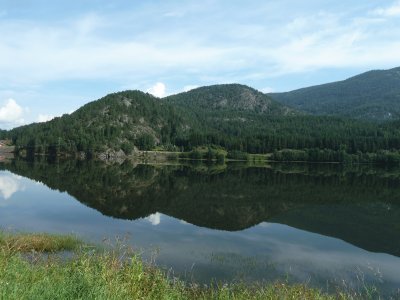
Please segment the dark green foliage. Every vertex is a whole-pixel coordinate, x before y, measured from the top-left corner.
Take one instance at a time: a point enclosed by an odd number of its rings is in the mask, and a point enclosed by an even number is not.
[[[129,143],[126,142],[121,145],[121,150],[123,150],[125,154],[129,155],[130,154],[132,153],[133,149],[133,145]]]
[[[0,140],[2,140],[6,138],[7,136],[7,131],[5,130],[1,130],[0,128]]]
[[[216,155],[216,159],[218,164],[222,164],[225,163],[225,155],[223,153],[219,153]]]
[[[189,155],[190,158],[193,159],[202,159],[203,157],[202,153],[198,150],[193,150]]]
[[[351,119],[323,116],[307,116],[278,104],[266,96],[248,87],[234,84],[206,87],[162,99],[137,91],[128,91],[109,95],[97,101],[87,104],[74,113],[48,122],[19,127],[6,133],[6,137],[12,139],[17,151],[22,150],[32,153],[39,153],[54,156],[62,154],[73,154],[77,152],[85,152],[89,158],[97,153],[112,149],[117,150],[122,149],[127,155],[136,147],[141,150],[164,149],[174,151],[191,151],[199,148],[210,147],[210,152],[192,155],[210,160],[217,160],[216,148],[231,151],[230,158],[239,159],[235,151],[251,153],[270,153],[284,149],[301,150],[313,155],[321,155],[305,149],[316,149],[325,153],[321,156],[334,156],[343,151],[349,155],[357,155],[385,151],[394,152],[400,149],[400,122],[391,122],[379,124]],[[393,161],[385,158],[376,161]],[[310,160],[309,156],[300,160]],[[301,151],[294,156],[302,155]],[[286,155],[294,155],[292,151]]]
[[[347,153],[345,150],[317,149],[312,149],[296,150],[286,149],[274,152],[271,159],[275,161],[291,162],[296,161],[319,162],[330,162],[353,163],[370,163],[379,164],[400,165],[400,151],[388,151],[382,150],[375,153],[363,153],[359,151],[352,154]]]
[[[194,147],[213,144],[221,146],[230,151],[239,151],[251,153],[267,153],[288,148],[301,150],[307,148],[327,149],[339,151],[343,146],[349,154],[354,154],[358,151],[374,153],[379,150],[399,149],[400,133],[396,124],[379,125],[348,119],[332,117],[305,116],[293,110],[278,105],[269,98],[262,98],[257,91],[241,85],[221,85],[199,88],[189,92],[167,97],[165,100],[185,110],[192,118],[197,120],[198,127],[190,131],[190,135],[177,140],[180,146],[190,150]],[[274,109],[257,109],[257,107],[268,107],[268,102]]]
[[[249,155],[246,153],[241,151],[233,150],[234,151],[229,151],[227,155],[227,158],[231,159],[240,160],[247,160],[249,159]]]
[[[154,137],[150,134],[146,133],[142,133],[136,140],[136,143],[140,150],[151,150],[155,145]]]
[[[342,81],[305,88],[285,93],[281,93],[269,94],[272,98],[282,103],[303,111],[316,115],[332,115],[343,116],[360,119],[376,120],[380,121],[400,118],[400,68],[393,68],[395,69],[380,71],[371,71]]]
[[[137,91],[127,91],[109,95],[97,101],[89,103],[70,115],[65,115],[45,123],[40,123],[24,126],[11,130],[7,134],[13,141],[17,149],[25,149],[29,152],[56,155],[63,153],[85,152],[91,154],[109,149],[122,149],[126,152],[130,152],[137,143],[138,149],[149,150],[159,141],[169,142],[174,141],[177,135],[185,131],[183,127],[186,123],[181,114],[172,106],[148,94]]]
[[[258,114],[273,116],[295,115],[302,114],[273,100],[268,96],[254,89],[244,85],[234,84],[225,84],[221,85],[217,85],[202,87],[183,93],[171,96],[165,98],[165,100],[178,106],[184,107],[196,114],[213,111],[217,113],[227,113],[226,118],[233,114],[236,118],[238,112],[250,112]]]

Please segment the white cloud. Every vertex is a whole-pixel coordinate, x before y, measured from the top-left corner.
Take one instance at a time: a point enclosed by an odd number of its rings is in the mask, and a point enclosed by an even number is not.
[[[4,104],[4,105],[0,107],[0,124],[6,125],[20,125],[24,123],[23,115],[24,113],[24,109],[13,99],[8,99]]]
[[[183,91],[186,92],[187,92],[194,89],[200,87],[197,85],[186,85],[188,86],[184,86]]]
[[[7,200],[9,198],[16,192],[20,189],[20,187],[18,181],[10,176],[1,176],[0,179],[0,193],[3,197],[3,198]]]
[[[375,10],[374,11],[373,13],[379,16],[388,17],[395,17],[400,16],[400,1],[395,1],[391,6],[384,8],[379,8]]]
[[[46,122],[52,120],[54,117],[55,119],[55,116],[44,114],[39,114],[38,118],[37,119],[38,122]]]
[[[166,87],[164,83],[160,82],[159,82],[147,90],[147,92],[157,97],[161,98],[165,96],[166,94]]]
[[[390,26],[374,17],[367,17],[368,11],[361,17],[346,18],[345,16],[325,13],[319,13],[315,15],[310,15],[306,18],[294,20],[285,27],[280,35],[285,37],[284,41],[275,47],[265,50],[264,55],[265,59],[273,62],[269,77],[279,76],[292,73],[308,72],[328,68],[345,68],[356,67],[371,68],[396,67],[400,62],[400,57],[397,53],[400,45],[400,41],[395,37],[400,35],[400,26]]]
[[[4,105],[0,109],[0,122],[13,122],[21,118],[23,113],[23,108],[17,104],[15,100],[13,99],[8,99]]]
[[[157,212],[158,213],[152,214],[146,218],[152,225],[156,226],[160,224],[161,220],[161,214]]]
[[[273,93],[274,91],[274,89],[270,87],[264,87],[266,88],[262,88],[261,91],[261,92],[266,93]]]
[[[143,33],[134,32],[117,35],[124,38],[115,38],[114,35],[108,36],[102,33],[106,31],[120,31],[127,30],[126,23],[119,21],[117,16],[108,16],[100,17],[92,14],[77,20],[60,21],[59,26],[53,24],[50,26],[35,22],[12,20],[5,22],[0,22],[0,35],[2,39],[0,46],[0,57],[5,58],[0,61],[0,81],[19,86],[24,86],[36,84],[40,85],[48,81],[78,79],[112,79],[122,82],[138,81],[138,78],[154,78],[161,73],[170,73],[180,68],[193,72],[200,65],[204,67],[213,66],[218,61],[222,61],[225,50],[205,44],[201,44],[189,37],[178,29],[164,38],[162,33],[146,32],[145,28]]]
[[[169,90],[179,91],[180,82],[186,82],[211,84],[225,82],[238,82],[261,87],[271,83],[261,82],[267,78],[299,72],[305,72],[327,68],[383,68],[400,64],[399,45],[400,28],[396,18],[383,19],[383,15],[398,15],[399,0],[389,7],[376,8],[380,5],[372,3],[356,5],[326,4],[322,1],[304,5],[292,0],[279,2],[261,1],[246,5],[235,3],[226,7],[223,1],[208,1],[199,3],[144,5],[140,9],[123,11],[105,10],[72,18],[66,11],[57,21],[37,19],[33,14],[25,19],[12,18],[0,19],[0,72],[0,81],[5,89],[24,89],[28,86],[38,86],[41,93],[48,93],[47,85],[55,86],[69,80],[87,80],[93,82],[107,81],[111,83],[110,91],[133,82],[136,88],[142,87],[156,78],[163,81],[148,90],[157,97],[167,96],[166,83]],[[169,17],[150,22],[156,15]],[[289,4],[293,9],[287,11]],[[371,14],[375,7],[377,13]],[[41,112],[36,110],[34,116]]]

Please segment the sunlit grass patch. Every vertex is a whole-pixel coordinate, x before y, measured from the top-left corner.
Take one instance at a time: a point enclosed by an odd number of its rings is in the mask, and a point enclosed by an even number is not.
[[[13,252],[32,252],[30,251],[45,252],[72,251],[82,244],[82,242],[78,238],[71,235],[62,236],[47,234],[33,234],[19,233],[13,234],[5,232],[0,232],[0,248],[2,251]]]

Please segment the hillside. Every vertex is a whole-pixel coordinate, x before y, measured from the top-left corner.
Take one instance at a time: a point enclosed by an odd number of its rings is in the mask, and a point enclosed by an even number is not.
[[[370,71],[342,81],[304,88],[290,92],[269,94],[272,98],[284,104],[314,115],[331,115],[349,117],[360,119],[380,121],[391,120],[400,118],[400,67],[388,70],[380,70]]]
[[[189,91],[164,98],[167,102],[198,112],[200,111],[211,112],[229,112],[233,113],[244,112],[248,112],[260,114],[264,114],[270,116],[292,116],[302,114],[292,109],[273,100],[268,96],[254,89],[244,85],[236,84],[221,84],[197,88]]]
[[[178,112],[176,108],[148,94],[138,91],[126,91],[108,95],[103,98],[85,105],[70,115],[65,115],[47,122],[28,125],[11,130],[8,134],[18,148],[34,149],[35,152],[84,152],[88,153],[105,151],[110,149],[131,152],[134,145],[144,149],[152,148],[156,144],[170,145],[170,139],[174,139],[178,134],[182,135],[191,127],[184,118],[182,113]]]
[[[231,134],[232,128],[244,127],[249,129],[255,127],[260,127],[259,119],[267,117],[284,117],[297,114],[292,110],[278,103],[261,93],[248,87],[239,85],[222,85],[200,88],[190,92],[179,94],[163,99],[138,91],[127,91],[111,94],[85,105],[70,115],[66,115],[44,123],[38,123],[20,127],[7,132],[2,132],[1,136],[11,138],[18,149],[25,149],[34,153],[84,152],[88,154],[102,152],[115,152],[121,149],[128,155],[135,147],[143,150],[148,150],[158,146],[166,150],[191,149],[191,147],[210,143],[210,139],[217,137],[226,140]],[[240,144],[241,141],[230,141],[230,143]],[[220,144],[220,141],[212,141],[213,144]]]
[[[377,124],[336,117],[306,115],[277,103],[270,98],[255,90],[245,86],[235,84],[205,87],[161,99],[139,91],[127,91],[111,94],[85,105],[72,114],[63,116],[44,123],[37,123],[20,127],[6,132],[0,132],[0,138],[11,139],[18,152],[25,152],[29,155],[38,154],[56,155],[63,154],[78,154],[83,157],[101,153],[104,158],[129,154],[136,149],[144,150],[157,149],[177,151],[189,151],[199,146],[215,146],[224,148],[229,151],[236,150],[252,153],[269,153],[282,149],[330,149],[340,154],[344,151],[351,153],[364,152],[376,152],[382,150],[400,149],[400,130],[396,123]]]

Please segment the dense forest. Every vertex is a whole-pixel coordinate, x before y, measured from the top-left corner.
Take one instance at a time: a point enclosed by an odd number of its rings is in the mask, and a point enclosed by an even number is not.
[[[317,161],[396,163],[400,162],[400,121],[394,121],[379,123],[341,117],[309,115],[283,105],[273,100],[268,96],[246,86],[235,84],[228,84],[199,88],[183,93],[161,99],[139,91],[128,91],[111,94],[99,100],[89,103],[70,115],[65,115],[47,122],[28,125],[0,132],[1,138],[9,138],[15,146],[17,152],[25,152],[29,155],[38,154],[56,155],[81,153],[88,157],[106,151],[122,151],[127,155],[136,150],[150,150],[191,151],[201,146],[222,148],[231,153],[273,153],[273,159],[284,161],[298,160]]]
[[[177,112],[176,108],[149,95],[138,91],[129,91],[111,94],[97,101],[92,102],[82,107],[72,114],[63,116],[44,123],[38,123],[16,128],[6,133],[6,137],[11,139],[17,151],[25,149],[30,152],[50,154],[84,152],[90,154],[103,151],[108,148],[121,149],[127,153],[132,151],[134,145],[142,149],[150,149],[157,144],[168,146],[177,136],[181,136],[186,131],[183,125],[187,123],[184,118],[182,113]]]
[[[311,114],[318,115],[330,115],[350,117],[358,119],[381,121],[399,119],[400,115],[400,67],[388,70],[380,70],[370,71],[342,81],[315,86],[284,93],[276,93],[268,95],[280,102]]]

